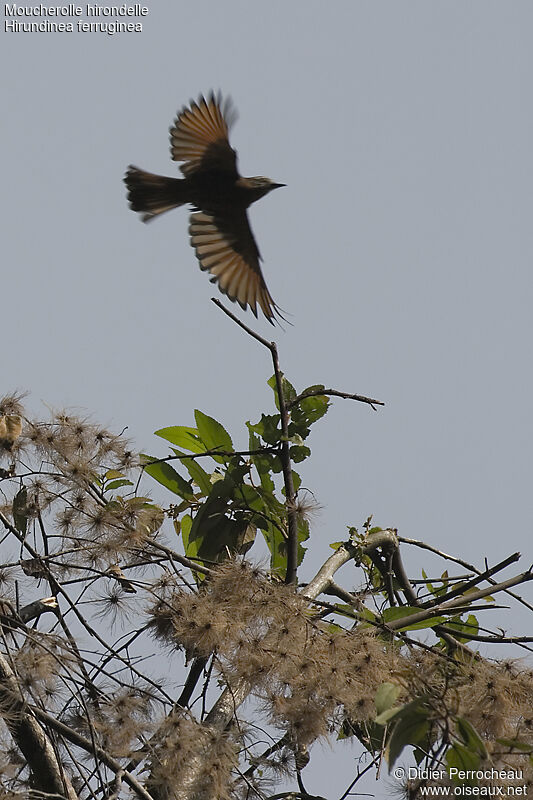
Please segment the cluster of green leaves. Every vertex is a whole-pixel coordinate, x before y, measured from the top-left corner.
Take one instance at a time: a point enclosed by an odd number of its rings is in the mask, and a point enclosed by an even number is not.
[[[272,572],[283,577],[286,567],[287,509],[284,488],[278,488],[283,467],[283,441],[279,399],[274,376],[267,383],[273,390],[277,414],[262,414],[257,424],[248,423],[248,451],[236,451],[231,436],[221,423],[200,411],[195,411],[195,426],[174,426],[160,429],[155,433],[170,443],[173,456],[163,460],[147,455],[143,456],[144,471],[179,498],[180,502],[171,506],[176,531],[182,538],[186,556],[207,566],[222,560],[230,553],[244,553],[253,543],[258,530],[262,533],[269,549]],[[319,393],[324,386],[311,386],[298,395],[289,381],[282,377],[282,389],[285,406],[290,411],[287,440],[290,465],[295,492],[300,488],[301,477],[292,467],[293,462],[302,463],[312,452],[305,443],[313,424],[325,414],[329,405],[328,397]],[[298,518],[299,564],[305,553],[303,543],[309,536],[308,522],[302,517]],[[182,471],[173,466],[170,461],[180,463]]]
[[[384,751],[390,771],[406,747],[412,748],[415,761],[419,765],[426,759],[435,745],[441,750],[441,757],[450,770],[471,771],[481,769],[488,758],[488,753],[482,737],[465,717],[449,715],[446,721],[446,742],[443,748],[442,739],[443,727],[436,724],[434,704],[429,697],[421,696],[402,704],[396,704],[402,690],[397,684],[386,682],[379,687],[375,698],[376,716],[372,722],[362,725],[345,722],[339,739],[355,735],[372,754]],[[498,740],[503,744],[519,750],[523,743]],[[455,783],[464,784],[464,780],[451,771],[452,779]],[[477,785],[478,781],[475,776],[465,781],[470,785]]]
[[[377,715],[373,724],[370,744],[383,744],[386,740],[386,754],[390,770],[406,747],[412,747],[416,763],[420,764],[427,756],[438,737],[439,728],[434,723],[435,712],[429,698],[420,697],[402,705],[394,705],[401,689],[393,684],[382,684],[376,698]],[[473,771],[480,769],[488,758],[488,752],[482,738],[469,721],[462,716],[448,716],[446,727],[447,744],[444,760],[450,770]],[[477,785],[477,778],[467,780],[468,784]],[[453,778],[455,782],[463,784],[463,779]],[[458,773],[451,772],[452,777]]]

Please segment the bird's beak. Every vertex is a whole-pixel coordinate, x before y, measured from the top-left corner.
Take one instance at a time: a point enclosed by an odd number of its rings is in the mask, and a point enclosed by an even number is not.
[[[276,188],[285,187],[286,185],[287,184],[279,183],[273,183],[272,188]]]

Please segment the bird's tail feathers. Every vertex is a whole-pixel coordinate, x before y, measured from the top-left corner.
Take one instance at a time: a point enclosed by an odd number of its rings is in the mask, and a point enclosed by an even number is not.
[[[146,222],[158,215],[188,202],[186,198],[181,196],[183,191],[182,187],[185,181],[175,178],[166,177],[144,171],[134,166],[129,165],[124,180],[128,190],[128,198],[131,209],[142,214],[142,219]]]

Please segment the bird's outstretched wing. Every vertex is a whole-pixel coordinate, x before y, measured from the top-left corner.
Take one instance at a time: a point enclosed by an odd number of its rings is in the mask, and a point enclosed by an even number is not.
[[[229,144],[229,131],[237,115],[229,97],[223,100],[220,94],[216,95],[212,91],[207,100],[201,95],[197,102],[191,101],[190,107],[183,107],[170,130],[171,154],[173,161],[184,161],[180,169],[184,175],[188,176],[196,172],[214,170],[228,172],[237,176],[237,156],[235,150]]]
[[[246,212],[243,208],[238,213],[232,210],[228,213],[221,211],[214,215],[203,212],[191,213],[189,231],[191,244],[194,248],[202,270],[210,272],[212,282],[217,282],[221,291],[234,301],[238,302],[244,310],[248,305],[256,317],[258,304],[269,322],[274,324],[276,317],[284,318],[267,289],[260,267],[260,255],[248,221]]]

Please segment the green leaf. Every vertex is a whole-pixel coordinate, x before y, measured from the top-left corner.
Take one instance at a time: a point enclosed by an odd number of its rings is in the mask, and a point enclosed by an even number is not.
[[[295,463],[299,463],[305,460],[311,453],[310,448],[306,446],[292,445],[289,450],[290,456]]]
[[[180,514],[187,510],[191,507],[191,501],[186,499],[180,502],[180,503],[173,505],[173,514]]]
[[[293,487],[296,493],[299,489],[301,485],[301,476],[294,470],[292,470]]]
[[[421,745],[426,742],[430,730],[428,710],[421,705],[420,700],[416,700],[403,707],[402,712],[398,715],[387,746],[387,758],[390,770],[391,769],[404,748],[409,745],[414,746]]]
[[[288,433],[289,441],[303,441],[310,435],[310,429],[305,418],[301,413],[297,407],[292,409],[291,414],[291,420],[288,426]]]
[[[196,409],[194,413],[199,436],[207,450],[212,450],[219,449],[224,451],[233,452],[233,444],[230,436],[223,426],[213,418]],[[222,463],[228,458],[213,456],[218,461]]]
[[[229,503],[235,484],[226,478],[215,483],[209,496],[199,509],[194,519],[189,533],[186,553],[187,557],[195,557],[207,564],[223,560],[227,557],[228,551],[232,553],[247,549],[253,542],[255,535],[255,528],[249,524],[249,517],[245,514],[235,514],[234,518],[230,518],[227,513]]]
[[[142,496],[135,496],[127,499],[119,498],[122,504],[133,510],[137,510],[151,506],[150,498]]]
[[[287,511],[285,505],[279,501],[273,493],[265,490],[261,487],[256,487],[256,489],[263,501],[264,505],[264,512],[273,517],[279,522],[280,527],[284,528],[285,530],[287,518]]]
[[[198,431],[196,428],[184,426],[173,426],[160,429],[154,433],[169,442],[192,453],[201,453],[205,451],[205,447],[198,436]]]
[[[480,758],[478,753],[473,751],[459,743],[454,743],[448,750],[446,754],[445,759],[449,769],[464,771],[476,771],[480,765]],[[450,773],[452,780],[456,785],[460,784],[477,785],[477,781],[474,777],[473,782],[469,779],[460,778],[456,774]]]
[[[225,479],[214,484],[210,484],[210,491],[209,495],[199,508],[194,518],[190,536],[191,540],[195,538],[204,537],[210,534],[213,529],[216,529],[225,513],[233,488],[230,482]]]
[[[244,478],[250,473],[249,465],[242,461],[239,456],[233,456],[226,466],[226,476],[233,481],[235,485],[243,484]]]
[[[359,617],[361,621],[368,620],[373,626],[378,623],[378,619],[377,615],[368,608],[364,606],[358,613]]]
[[[383,620],[386,624],[387,623],[410,616],[420,612],[420,608],[408,606],[395,606],[384,609],[382,616]]]
[[[167,462],[156,461],[150,462],[151,457],[143,454],[141,458],[149,460],[144,465],[144,471],[166,488],[175,494],[183,498],[188,500],[193,498],[193,493],[191,485]]]
[[[291,471],[293,478],[293,487],[295,492],[298,492],[301,484],[301,478],[299,474],[293,470]],[[286,492],[284,484],[281,488],[282,495],[286,498]]]
[[[195,459],[185,459],[181,462],[188,472],[191,478],[198,486],[202,494],[206,496],[210,494],[212,486],[209,474],[205,471]]]
[[[276,455],[272,460],[272,471],[274,474],[281,473],[283,469],[283,466],[280,458]]]
[[[123,472],[113,469],[111,469],[106,472],[104,477],[106,481],[113,480],[111,479],[123,478],[125,477]]]
[[[298,546],[297,553],[297,561],[298,567],[302,562],[306,552],[306,548],[301,544],[305,541],[309,539],[310,533],[309,528],[309,524],[307,520],[300,518],[299,517],[297,525]]]
[[[285,576],[287,561],[287,554],[286,539],[280,529],[267,518],[265,527],[261,526],[262,533],[270,553],[270,567],[271,573],[277,575],[281,578]]]
[[[523,742],[515,739],[501,738],[497,738],[496,742],[505,746],[522,752],[526,752],[530,753],[533,749],[533,745],[527,742]]]
[[[261,492],[254,487],[244,483],[238,486],[237,486],[234,497],[236,502],[241,508],[255,511],[261,513],[264,508],[264,501]]]
[[[488,753],[485,745],[481,737],[471,723],[466,719],[462,717],[456,717],[456,725],[457,731],[464,743],[472,752],[476,752],[482,759],[488,759]]]
[[[376,710],[378,715],[392,707],[400,694],[401,694],[401,687],[392,683],[386,682],[381,684],[376,692],[375,701]]]
[[[27,491],[26,487],[22,487],[17,493],[13,499],[12,508],[13,518],[15,527],[24,537],[27,532],[28,517],[27,504]]]
[[[400,716],[404,711],[405,706],[394,706],[386,709],[377,714],[374,720],[375,723],[384,726],[396,718]]]
[[[292,436],[298,435],[303,439],[307,438],[310,432],[311,425],[323,416],[326,412],[328,408],[329,402],[327,397],[323,395],[304,398],[291,407],[291,420],[289,426],[289,434]],[[309,387],[308,391],[313,389],[313,387]]]
[[[329,398],[325,395],[315,395],[315,396],[304,398],[298,404],[303,413],[305,414],[308,424],[312,424],[322,417],[328,410],[330,403]],[[311,386],[301,392],[302,395],[310,391],[323,390],[325,386],[321,385],[314,386]]]
[[[283,373],[281,373],[281,386],[286,405],[296,398],[297,394],[291,383],[284,377]],[[280,409],[277,388],[276,376],[274,374],[267,382],[274,393],[276,408]]]
[[[189,539],[190,531],[192,527],[192,518],[190,514],[185,514],[181,519],[181,533],[182,539],[184,546],[186,552],[189,544]]]
[[[129,480],[124,478],[123,479],[119,479],[106,483],[104,491],[112,491],[123,486],[131,486],[135,485]]]
[[[258,423],[252,424],[248,422],[247,425],[249,430],[257,434],[269,445],[275,445],[279,443],[281,439],[281,431],[279,427],[280,423],[280,414],[268,415],[262,414],[261,419]]]
[[[447,622],[446,623],[447,628],[453,630],[459,641],[465,642],[470,640],[473,636],[477,635],[479,628],[479,624],[477,618],[472,614],[470,614],[465,622],[459,617],[455,617]]]
[[[274,456],[270,453],[264,453],[251,456],[251,461],[258,473],[262,488],[270,492],[274,492],[275,486],[271,474],[271,468]],[[261,445],[259,438],[250,428],[250,423],[246,423],[249,429],[249,450],[256,450],[260,449]]]

